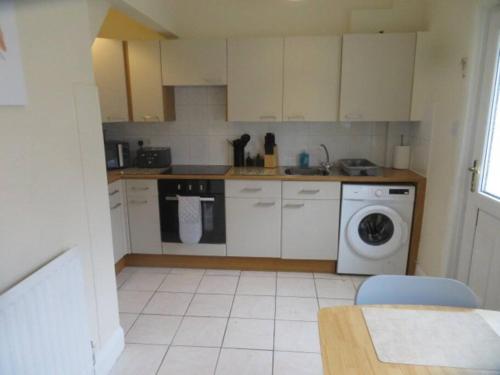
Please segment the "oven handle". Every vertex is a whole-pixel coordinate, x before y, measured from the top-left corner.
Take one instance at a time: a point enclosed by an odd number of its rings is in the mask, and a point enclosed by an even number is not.
[[[200,201],[203,202],[214,202],[215,200],[215,198],[213,197],[200,197]],[[166,196],[165,199],[167,201],[178,201],[178,198],[176,197],[170,196]]]

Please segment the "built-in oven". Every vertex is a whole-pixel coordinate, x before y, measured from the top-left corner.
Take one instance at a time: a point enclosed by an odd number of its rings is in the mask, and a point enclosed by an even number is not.
[[[180,243],[179,228],[178,201],[178,196],[199,196],[201,201],[202,223],[202,236],[199,243],[206,244],[226,244],[224,180],[200,180],[174,179],[172,180],[159,180],[158,184],[159,192],[160,216],[162,243]]]

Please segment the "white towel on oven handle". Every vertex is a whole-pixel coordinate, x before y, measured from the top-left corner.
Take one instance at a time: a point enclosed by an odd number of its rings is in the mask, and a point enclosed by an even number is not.
[[[199,196],[181,196],[177,195],[178,203],[179,233],[181,242],[188,244],[198,244],[202,236],[202,220],[201,201]]]

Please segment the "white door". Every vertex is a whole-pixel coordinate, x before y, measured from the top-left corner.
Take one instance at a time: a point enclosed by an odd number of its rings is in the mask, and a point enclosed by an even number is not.
[[[470,192],[468,197],[463,240],[458,277],[467,283],[479,295],[483,308],[500,310],[500,57],[500,11],[491,16],[488,32],[484,59],[482,64],[483,72],[480,89],[476,130],[474,147],[470,170],[472,174]]]

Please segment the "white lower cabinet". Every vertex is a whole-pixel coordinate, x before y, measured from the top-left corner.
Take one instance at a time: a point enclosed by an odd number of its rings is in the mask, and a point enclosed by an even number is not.
[[[289,259],[300,259],[333,260],[337,259],[340,200],[283,200],[282,217],[282,258]]]
[[[265,257],[280,258],[281,208],[281,198],[226,198],[226,220],[227,256],[255,257]]]
[[[110,208],[112,235],[114,259],[115,263],[117,262],[127,254],[129,249],[128,222],[126,204],[124,191],[122,181],[117,181],[108,185]]]
[[[339,182],[316,182],[312,181],[302,182],[283,182],[282,235],[282,241],[281,246],[282,258],[289,259],[300,259],[333,260],[337,259],[340,206],[340,195],[341,187]]]
[[[132,253],[161,254],[162,250],[159,208],[157,184],[157,180],[127,180],[127,193],[128,213],[130,232],[130,245]]]

